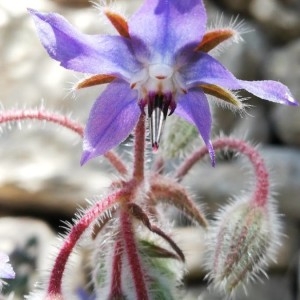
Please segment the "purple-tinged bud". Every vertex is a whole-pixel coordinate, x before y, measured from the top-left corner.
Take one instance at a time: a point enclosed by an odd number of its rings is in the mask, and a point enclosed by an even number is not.
[[[255,205],[249,201],[241,200],[236,200],[220,211],[214,224],[212,224],[207,256],[207,266],[210,272],[208,276],[211,280],[213,285],[219,290],[231,296],[239,286],[243,286],[248,281],[256,278],[261,274],[265,274],[264,271],[271,259],[274,260],[274,255],[280,244],[279,239],[281,235],[280,228],[280,223],[271,200],[267,205],[263,206]]]

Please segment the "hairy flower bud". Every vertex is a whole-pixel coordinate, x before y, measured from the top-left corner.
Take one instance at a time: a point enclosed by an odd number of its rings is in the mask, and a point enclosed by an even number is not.
[[[191,150],[195,145],[200,144],[198,138],[199,134],[195,127],[192,125],[175,116],[166,124],[164,131],[164,138],[160,146],[163,151],[164,157],[170,158],[174,158]]]
[[[259,206],[247,201],[242,201],[238,200],[230,204],[218,214],[217,219],[213,225],[209,243],[210,243],[208,255],[207,265],[210,271],[209,276],[214,286],[225,293],[230,295],[241,285],[256,277],[260,273],[264,274],[263,270],[274,257],[275,251],[279,245],[278,240],[280,236],[280,228],[277,216],[271,202],[264,206]]]

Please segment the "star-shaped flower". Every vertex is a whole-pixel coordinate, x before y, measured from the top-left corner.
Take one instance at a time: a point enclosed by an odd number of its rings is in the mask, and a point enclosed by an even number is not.
[[[78,87],[90,86],[95,84],[110,83],[96,101],[91,109],[84,136],[82,162],[103,154],[123,141],[132,131],[140,115],[146,108],[150,124],[152,148],[157,149],[166,117],[174,112],[196,126],[209,150],[211,159],[214,165],[214,152],[210,139],[212,121],[207,94],[215,96],[240,109],[244,106],[232,91],[243,89],[260,98],[287,105],[297,105],[287,87],[276,81],[244,81],[236,79],[220,62],[207,53],[223,41],[234,37],[237,32],[229,29],[206,31],[206,12],[202,0],[145,0],[139,10],[127,21],[122,17],[109,9],[105,10],[105,14],[121,35],[89,35],[80,33],[60,15],[52,13],[43,13],[31,10],[41,41],[51,57],[60,62],[63,67],[85,73],[94,74],[90,78],[83,81]]]

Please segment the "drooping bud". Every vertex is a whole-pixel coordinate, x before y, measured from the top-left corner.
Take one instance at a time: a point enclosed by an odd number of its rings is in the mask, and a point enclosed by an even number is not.
[[[212,280],[212,284],[218,289],[227,294],[232,295],[238,287],[255,278],[260,274],[264,274],[264,268],[269,264],[270,260],[274,260],[274,255],[279,245],[280,229],[279,222],[272,203],[265,206],[254,205],[250,202],[237,200],[221,211],[212,227],[207,255],[207,266],[210,271],[208,277]]]

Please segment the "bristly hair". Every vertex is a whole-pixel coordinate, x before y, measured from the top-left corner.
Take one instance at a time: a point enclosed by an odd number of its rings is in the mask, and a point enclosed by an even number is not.
[[[105,24],[108,23],[110,24],[106,16],[106,13],[107,11],[116,13],[121,16],[127,19],[126,8],[126,6],[122,6],[119,2],[120,1],[112,0],[99,0],[97,1],[91,1],[92,5],[99,13],[99,15],[105,19]]]
[[[207,28],[207,32],[217,29],[222,29],[226,30],[227,29],[231,31],[233,35],[232,36],[232,37],[223,42],[212,50],[210,54],[214,56],[217,56],[234,43],[239,43],[244,41],[243,36],[245,34],[253,31],[246,22],[246,21],[242,19],[241,20],[239,15],[235,16],[232,16],[229,20],[225,20],[223,12],[222,14],[218,15],[217,16],[213,23],[208,25]],[[227,16],[226,19],[228,19]]]

